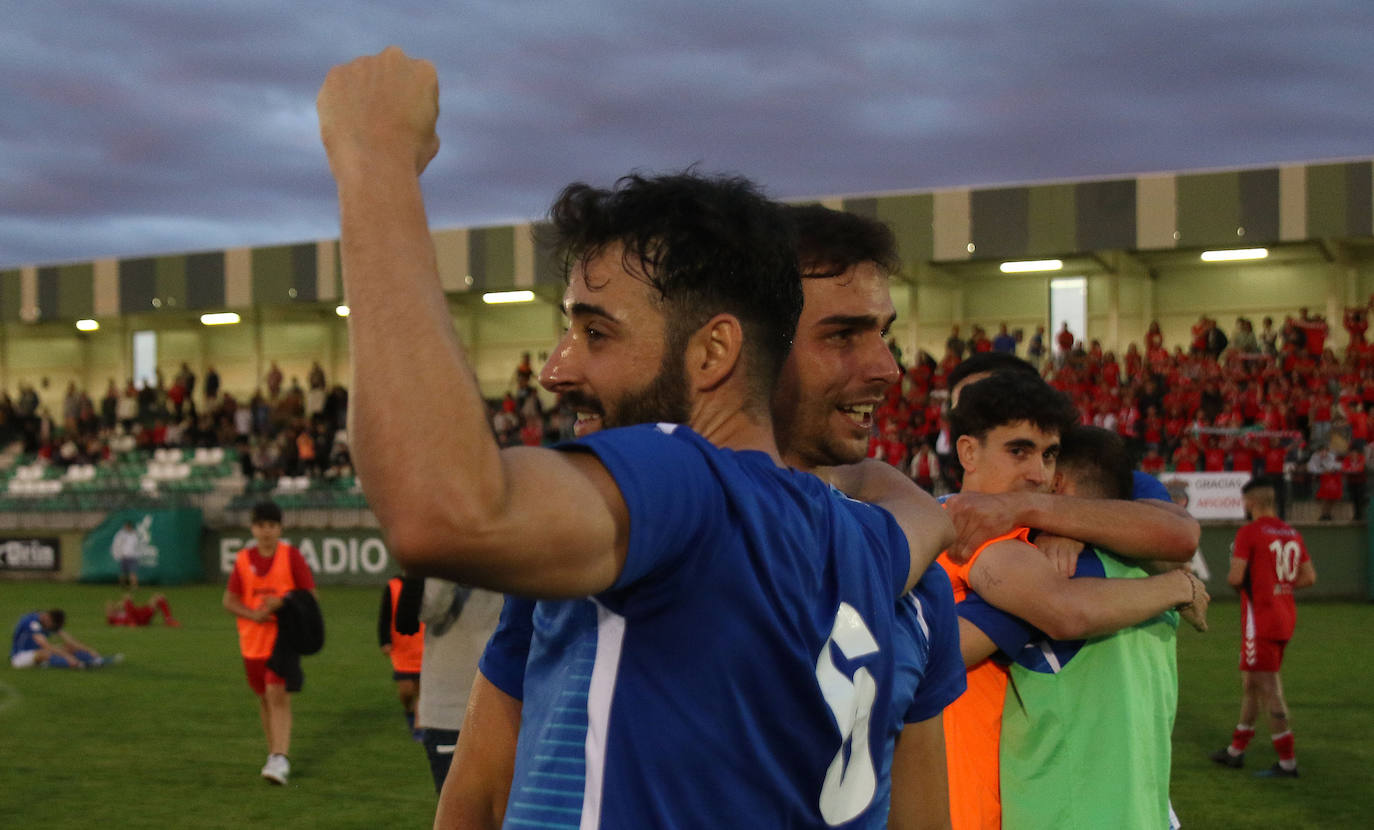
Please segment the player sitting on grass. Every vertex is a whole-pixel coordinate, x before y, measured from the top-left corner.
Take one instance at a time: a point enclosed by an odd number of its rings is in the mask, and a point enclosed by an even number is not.
[[[21,669],[39,665],[54,668],[81,668],[96,667],[122,661],[122,654],[117,654],[105,659],[94,649],[78,641],[63,629],[66,615],[62,609],[55,608],[45,611],[34,611],[20,617],[13,631],[10,661],[12,667]]]

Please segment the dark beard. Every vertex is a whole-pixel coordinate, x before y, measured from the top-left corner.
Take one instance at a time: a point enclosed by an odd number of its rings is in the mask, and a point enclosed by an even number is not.
[[[605,427],[616,427],[647,423],[666,423],[685,424],[690,416],[690,409],[682,349],[672,349],[671,345],[665,353],[656,377],[640,390],[627,394],[615,407],[614,413],[608,413],[604,422]]]

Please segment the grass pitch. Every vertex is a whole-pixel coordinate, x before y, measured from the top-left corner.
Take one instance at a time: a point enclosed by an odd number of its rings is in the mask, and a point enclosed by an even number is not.
[[[124,652],[124,664],[87,672],[0,669],[0,775],[0,826],[64,828],[99,826],[190,828],[294,827],[362,828],[431,826],[435,801],[423,749],[408,738],[386,661],[375,645],[375,620],[380,588],[323,587],[320,592],[327,623],[327,644],[321,654],[305,659],[306,689],[295,697],[291,784],[273,787],[257,776],[267,754],[254,699],[244,680],[231,617],[220,608],[221,586],[190,586],[165,591],[183,628],[110,629],[103,620],[103,604],[119,595],[112,586],[0,582],[0,622],[7,634],[20,614],[39,608],[64,607],[71,633],[106,653]],[[1374,604],[1309,603],[1301,606],[1298,636],[1289,648],[1284,673],[1302,777],[1297,780],[1261,781],[1251,775],[1275,759],[1262,721],[1242,772],[1216,767],[1204,756],[1227,741],[1239,711],[1238,608],[1234,603],[1213,606],[1211,634],[1180,633],[1180,705],[1174,739],[1173,803],[1186,828],[1321,828],[1366,826],[1374,805],[1374,707],[1369,632],[1374,630]]]
[[[1374,803],[1374,746],[1368,738],[1374,731],[1374,660],[1370,656],[1370,637],[1374,627],[1374,603],[1301,602],[1296,633],[1285,654],[1282,677],[1295,739],[1300,778],[1296,780],[1259,780],[1252,775],[1276,761],[1266,717],[1259,717],[1243,770],[1232,770],[1213,764],[1205,755],[1227,744],[1239,716],[1240,678],[1238,667],[1240,641],[1239,604],[1214,604],[1209,613],[1210,632],[1200,635],[1184,626],[1179,641],[1180,701],[1173,742],[1172,801],[1185,828],[1346,828],[1370,826]]]
[[[222,586],[173,587],[165,591],[182,628],[166,628],[159,620],[145,629],[109,628],[103,618],[104,601],[120,596],[113,586],[0,582],[0,616],[7,634],[22,612],[56,606],[66,609],[70,633],[105,654],[123,652],[124,664],[86,671],[0,669],[0,767],[8,784],[0,788],[0,825],[11,827],[85,828],[94,826],[181,828],[307,827],[336,828],[427,827],[432,824],[435,798],[423,748],[409,737],[394,690],[390,664],[377,647],[375,630],[380,588],[325,587],[319,590],[326,621],[326,646],[318,655],[302,659],[306,677],[303,692],[293,696],[292,776],[287,787],[272,786],[258,776],[267,753],[255,698],[245,681],[232,617],[220,608]]]

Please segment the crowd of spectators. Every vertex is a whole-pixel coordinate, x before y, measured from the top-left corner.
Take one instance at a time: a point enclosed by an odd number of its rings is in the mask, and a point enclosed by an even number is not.
[[[1326,519],[1341,499],[1351,499],[1358,519],[1364,506],[1367,471],[1374,463],[1370,419],[1374,398],[1374,349],[1365,339],[1371,305],[1347,309],[1342,322],[1349,340],[1340,354],[1332,347],[1330,325],[1304,307],[1278,324],[1266,316],[1258,332],[1249,318],[1239,318],[1229,337],[1208,315],[1198,318],[1188,343],[1166,346],[1157,323],[1151,323],[1142,344],[1130,343],[1123,354],[1103,350],[1099,341],[1081,342],[1065,327],[1056,333],[1051,354],[1041,326],[1030,338],[1023,356],[1039,368],[1047,381],[1071,397],[1085,422],[1117,431],[1131,445],[1146,473],[1238,471],[1282,477],[1294,498],[1316,498]],[[957,476],[948,435],[946,375],[968,354],[987,351],[1018,352],[1022,338],[1007,335],[1005,324],[996,338],[988,338],[980,327],[965,341],[955,325],[939,361],[924,351],[908,366],[876,412],[870,455],[906,469],[919,484],[933,491],[954,489]]]
[[[210,366],[199,389],[196,373],[184,362],[169,384],[160,371],[147,384],[126,380],[122,387],[112,379],[98,400],[72,382],[59,397],[44,378],[37,387],[21,382],[16,396],[0,390],[0,446],[20,445],[22,452],[47,465],[64,466],[107,463],[135,450],[223,447],[235,449],[238,466],[247,480],[272,482],[283,476],[332,478],[352,475],[346,428],[348,391],[342,384],[328,385],[323,367],[316,361],[303,384],[295,376],[288,380],[274,360],[253,395],[241,397],[221,388],[218,372]],[[511,392],[488,402],[493,430],[503,446],[542,445],[572,438],[576,415],[560,402],[546,409],[536,391],[529,353],[525,353],[512,379]]]
[[[127,380],[121,388],[112,378],[98,400],[71,381],[62,395],[54,395],[45,378],[38,387],[22,382],[15,397],[0,390],[0,445],[21,444],[23,452],[51,465],[102,464],[134,450],[212,447],[235,448],[242,472],[249,478],[276,478],[280,476],[343,475],[351,471],[345,430],[348,393],[342,385],[327,386],[324,369],[315,362],[303,387],[294,376],[287,385],[275,360],[264,378],[264,389],[242,398],[222,389],[215,367],[208,368],[198,394],[196,375],[185,362],[168,384],[160,371],[146,384]]]
[[[530,353],[524,352],[511,380],[513,391],[507,392],[503,398],[487,401],[490,419],[498,444],[503,447],[548,445],[572,439],[576,416],[573,410],[559,397],[552,406],[546,407],[541,400],[536,386]]]
[[[1210,316],[1200,316],[1187,344],[1165,345],[1158,323],[1151,323],[1141,343],[1131,342],[1121,355],[1075,338],[1065,324],[1051,338],[1041,325],[1029,337],[1002,324],[993,337],[976,325],[966,340],[954,324],[939,360],[924,350],[907,366],[874,414],[875,429],[868,454],[906,470],[922,487],[935,493],[957,490],[958,472],[948,434],[946,377],[968,354],[1000,352],[1022,356],[1075,402],[1083,421],[1117,431],[1135,451],[1141,469],[1149,473],[1238,471],[1276,476],[1285,483],[1280,497],[1316,498],[1326,519],[1340,500],[1349,498],[1359,519],[1365,502],[1367,471],[1374,466],[1371,417],[1374,407],[1374,345],[1365,340],[1371,305],[1347,309],[1342,321],[1348,340],[1340,354],[1332,347],[1328,321],[1304,307],[1278,324],[1266,316],[1257,332],[1251,320],[1239,317],[1229,337]],[[303,384],[294,376],[287,380],[274,360],[256,392],[242,398],[222,389],[217,371],[210,366],[198,391],[196,375],[185,362],[168,384],[160,371],[149,383],[117,385],[112,378],[98,401],[71,382],[58,398],[43,380],[38,388],[21,382],[16,397],[0,390],[0,447],[20,442],[24,451],[51,465],[100,464],[135,449],[233,447],[245,479],[274,481],[281,476],[334,477],[352,475],[346,432],[348,392],[342,384],[327,385],[324,369],[316,361]],[[539,446],[572,439],[576,413],[559,399],[548,407],[539,396],[528,351],[513,372],[507,394],[488,401],[493,432],[501,446]]]

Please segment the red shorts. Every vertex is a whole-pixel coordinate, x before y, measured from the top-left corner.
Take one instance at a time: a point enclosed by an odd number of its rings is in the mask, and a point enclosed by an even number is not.
[[[1243,638],[1239,668],[1244,671],[1279,672],[1282,663],[1284,651],[1288,641],[1259,638]]]
[[[285,679],[266,667],[268,658],[252,658],[244,657],[243,660],[248,683],[255,693],[260,696],[264,695],[268,684],[277,685],[285,685]]]

